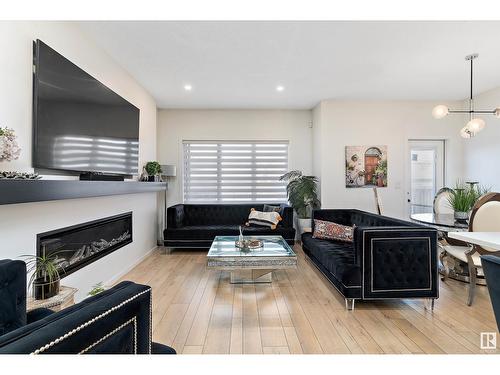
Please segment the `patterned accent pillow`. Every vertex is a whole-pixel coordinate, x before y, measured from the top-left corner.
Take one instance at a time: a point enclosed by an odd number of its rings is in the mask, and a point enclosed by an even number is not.
[[[250,212],[246,226],[252,225],[269,227],[272,229],[276,229],[277,225],[282,219],[278,212],[266,212],[258,211],[252,208]]]
[[[353,235],[355,226],[347,226],[328,221],[316,220],[315,218],[314,222],[315,226],[313,236],[313,238],[324,239],[336,240],[346,242],[353,242]]]

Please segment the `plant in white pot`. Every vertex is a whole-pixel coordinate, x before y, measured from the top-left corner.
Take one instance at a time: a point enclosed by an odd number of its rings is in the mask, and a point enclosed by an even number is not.
[[[304,229],[311,226],[311,218],[312,210],[320,207],[321,203],[318,197],[318,191],[317,187],[318,179],[314,176],[309,176],[303,175],[301,171],[293,170],[280,177],[280,180],[287,182],[287,192],[289,201],[296,213],[298,221],[299,228],[297,228],[300,236],[304,231]]]

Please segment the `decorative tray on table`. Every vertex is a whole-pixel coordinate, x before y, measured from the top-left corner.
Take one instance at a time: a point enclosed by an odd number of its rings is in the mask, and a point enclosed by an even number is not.
[[[245,239],[241,240],[236,240],[234,245],[238,248],[245,250],[249,250],[258,249],[263,247],[263,242],[262,240],[254,239]]]

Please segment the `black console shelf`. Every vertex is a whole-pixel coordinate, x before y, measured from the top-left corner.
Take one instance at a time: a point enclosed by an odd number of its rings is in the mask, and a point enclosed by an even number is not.
[[[58,200],[118,195],[155,192],[164,191],[167,187],[167,182],[108,181],[90,181],[68,180],[0,180],[0,205]]]

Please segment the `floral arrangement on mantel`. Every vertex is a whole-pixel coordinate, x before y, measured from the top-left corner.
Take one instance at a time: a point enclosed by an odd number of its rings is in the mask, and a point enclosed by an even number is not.
[[[20,154],[21,150],[17,142],[17,137],[14,130],[6,127],[0,127],[0,162],[5,161],[10,161],[18,159]]]

